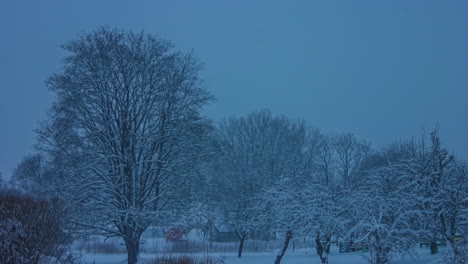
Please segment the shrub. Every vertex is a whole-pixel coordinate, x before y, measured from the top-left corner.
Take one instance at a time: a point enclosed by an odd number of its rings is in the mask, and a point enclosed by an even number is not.
[[[30,197],[4,193],[0,195],[0,263],[8,264],[19,263],[41,264],[56,263],[63,258],[71,241],[71,236],[66,232],[64,232],[65,221],[63,217],[65,212],[61,203],[57,198],[49,201],[43,200],[36,200]]]

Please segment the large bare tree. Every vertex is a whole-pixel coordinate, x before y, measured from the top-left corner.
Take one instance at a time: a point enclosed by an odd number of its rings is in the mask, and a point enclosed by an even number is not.
[[[189,177],[196,167],[202,154],[203,140],[207,136],[210,124],[200,113],[202,107],[212,99],[211,94],[201,87],[198,75],[202,65],[193,55],[174,51],[171,43],[143,33],[135,33],[102,27],[62,46],[69,53],[60,72],[50,77],[47,84],[56,95],[56,100],[50,112],[50,117],[39,130],[42,147],[56,160],[72,193],[70,197],[86,216],[80,218],[80,224],[107,236],[117,236],[123,238],[128,252],[128,264],[137,263],[141,233],[148,227],[175,211],[180,192],[189,181]]]
[[[363,161],[370,151],[370,145],[359,141],[353,134],[349,133],[343,133],[345,134],[338,135],[335,139],[334,145],[334,149],[337,155],[337,163],[339,172],[342,177],[342,181],[345,186],[349,185],[355,179]]]

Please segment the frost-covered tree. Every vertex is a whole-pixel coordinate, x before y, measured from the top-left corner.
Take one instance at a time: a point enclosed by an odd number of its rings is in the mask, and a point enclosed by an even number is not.
[[[329,260],[330,249],[332,241],[332,237],[338,238],[345,233],[346,227],[350,225],[349,215],[350,215],[349,209],[345,200],[351,197],[346,192],[338,191],[332,187],[321,185],[308,185],[309,190],[304,191],[303,196],[306,198],[305,203],[308,216],[302,220],[303,222],[302,226],[308,226],[310,233],[315,235],[315,242],[317,253],[323,264],[327,264]]]
[[[257,218],[262,221],[272,223],[275,231],[279,231],[287,234],[287,231],[292,231],[295,235],[305,237],[311,235],[314,239],[318,257],[319,256],[321,263],[328,263],[332,237],[343,234],[346,226],[349,225],[349,212],[347,203],[344,203],[344,199],[349,199],[349,195],[337,192],[328,186],[317,181],[300,177],[289,177],[278,181],[276,185],[263,191],[256,200],[258,211]]]
[[[391,164],[368,171],[364,177],[366,184],[357,189],[353,196],[349,205],[354,214],[353,214],[355,225],[348,234],[348,237],[353,239],[354,243],[366,244],[369,249],[368,260],[370,264],[384,264],[389,263],[393,253],[405,253],[410,252],[414,245],[418,241],[420,234],[418,227],[418,223],[421,218],[421,210],[418,209],[418,203],[417,194],[414,192],[417,182],[413,180],[412,176],[405,171],[403,164]]]
[[[255,198],[264,189],[272,186],[284,178],[296,176],[307,177],[310,173],[305,161],[312,158],[305,153],[310,149],[308,142],[310,134],[304,122],[294,122],[284,117],[272,115],[267,109],[239,118],[232,117],[219,126],[217,141],[219,152],[214,169],[215,180],[218,184],[219,192],[224,196],[221,203],[224,213],[226,222],[233,226],[239,237],[240,243],[238,256],[241,256],[243,243],[249,233],[260,230],[260,225],[265,232],[272,229],[264,225],[264,222],[253,221],[258,211],[254,206]]]
[[[441,145],[438,129],[437,127],[429,134],[429,144],[427,144],[427,136],[423,135],[415,153],[411,158],[409,166],[414,177],[418,183],[415,189],[418,193],[420,202],[419,206],[424,214],[424,220],[423,224],[426,231],[424,234],[424,239],[429,241],[429,247],[432,255],[438,252],[438,247],[437,242],[443,234],[441,231],[440,214],[444,209],[444,202],[445,198],[442,192],[442,188],[447,180],[451,177],[449,171],[454,162],[454,157],[448,154],[448,151]]]
[[[442,205],[439,214],[440,225],[443,236],[448,242],[449,249],[447,253],[447,263],[460,264],[464,264],[468,257],[468,227],[468,165],[461,162],[454,162],[447,172],[447,178],[445,179],[440,187],[440,197]],[[457,234],[461,238],[457,239]]]
[[[200,113],[201,109],[212,97],[200,84],[198,76],[202,64],[192,55],[174,51],[171,43],[149,35],[105,28],[100,28],[62,46],[69,53],[60,72],[51,76],[47,83],[57,98],[50,111],[50,116],[39,130],[41,148],[51,156],[61,173],[62,183],[66,182],[68,199],[83,212],[78,224],[107,236],[118,236],[124,240],[128,253],[128,264],[137,263],[141,233],[151,225],[170,218],[172,213],[180,209],[180,200],[203,154],[203,141],[207,136],[209,124]]]
[[[418,183],[415,190],[418,193],[419,207],[423,215],[422,220],[422,226],[425,230],[422,237],[429,242],[429,247],[432,254],[438,253],[438,241],[442,240],[447,242],[449,247],[447,251],[447,263],[465,263],[461,260],[466,259],[467,253],[466,240],[462,239],[457,241],[456,236],[462,235],[466,232],[466,228],[468,221],[468,199],[466,198],[468,193],[468,182],[465,163],[458,161],[443,147],[440,138],[437,126],[429,135],[429,137],[423,134],[420,143],[408,162],[408,170],[413,176]]]
[[[341,178],[336,180],[334,171],[335,167],[335,154],[331,137],[321,134],[316,131],[310,131],[310,135],[302,147],[302,156],[289,166],[295,167],[294,173],[282,177],[273,184],[268,186],[256,195],[256,217],[259,222],[265,222],[270,224],[270,228],[278,232],[286,234],[285,245],[287,245],[288,231],[297,236],[305,237],[310,236],[314,238],[318,256],[322,263],[328,263],[332,237],[339,237],[349,225],[349,207],[344,201],[350,198],[350,191],[341,183]],[[284,252],[279,252],[280,260]]]
[[[284,243],[281,249],[278,249],[275,264],[279,264],[289,246],[290,241],[293,237],[295,232],[301,231],[297,229],[297,218],[295,214],[304,208],[298,208],[296,203],[295,182],[294,177],[286,177],[282,178],[272,186],[266,187],[263,191],[256,194],[255,199],[254,206],[256,213],[254,217],[255,221],[261,225],[266,225],[278,234],[284,234]]]
[[[365,175],[363,184],[356,194],[360,197],[367,197],[365,190],[371,190],[377,186],[385,186],[381,190],[391,191],[394,185],[396,191],[392,191],[392,197],[379,200],[380,196],[368,200],[378,201],[380,210],[387,216],[392,214],[386,210],[394,208],[402,208],[401,215],[406,216],[405,212],[411,212],[413,218],[411,228],[413,232],[413,239],[417,238],[416,233],[421,238],[428,241],[431,253],[435,254],[438,250],[437,242],[441,240],[446,240],[449,246],[448,255],[449,263],[455,263],[464,258],[466,250],[463,242],[457,239],[457,235],[463,233],[467,222],[466,175],[464,171],[464,164],[455,160],[441,145],[437,129],[430,134],[428,145],[424,136],[419,145],[413,141],[394,144],[383,152],[370,155],[363,164]],[[356,214],[356,222],[362,221],[367,215]],[[399,241],[398,245],[405,245],[406,248],[411,249],[412,245]],[[381,221],[374,221],[374,228],[381,226]],[[382,251],[385,246],[375,248],[374,252]],[[395,251],[394,247],[386,247],[390,252]],[[355,209],[356,212],[364,212],[361,207]],[[383,241],[374,239],[371,245],[376,245],[376,241]],[[372,259],[380,258],[377,253]],[[397,247],[397,252],[405,248]],[[375,193],[383,193],[378,191],[371,191]],[[396,196],[399,200],[392,200]],[[391,204],[401,205],[396,207]],[[395,183],[389,184],[395,179]],[[367,220],[368,228],[373,226],[369,225]]]

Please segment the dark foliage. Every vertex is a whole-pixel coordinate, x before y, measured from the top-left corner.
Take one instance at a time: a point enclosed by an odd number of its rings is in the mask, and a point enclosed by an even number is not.
[[[0,198],[0,263],[8,264],[19,263],[56,263],[64,258],[71,240],[71,236],[64,230],[65,223],[64,218],[65,213],[62,204],[58,199],[46,200],[38,200],[28,197],[10,193],[1,193]]]

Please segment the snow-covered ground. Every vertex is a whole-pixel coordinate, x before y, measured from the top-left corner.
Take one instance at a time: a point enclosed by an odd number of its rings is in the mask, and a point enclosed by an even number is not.
[[[274,253],[245,253],[242,258],[237,258],[236,253],[225,253],[221,254],[217,253],[213,253],[212,256],[218,256],[224,259],[226,264],[273,264],[276,257]],[[395,257],[390,264],[434,264],[438,263],[442,257],[442,253],[431,256],[428,249],[417,249],[415,257]],[[281,263],[286,264],[320,264],[320,261],[315,252],[315,249],[305,249],[297,250],[294,252],[287,252]],[[366,264],[365,255],[362,253],[338,253],[336,248],[333,249],[329,259],[329,264]],[[115,264],[126,263],[126,254],[87,254],[83,256],[83,263],[109,264]],[[149,260],[155,257],[155,254],[141,254],[141,263],[145,263],[145,260]],[[194,254],[197,255],[203,256],[207,254]]]
[[[301,250],[294,252],[290,252],[284,256],[281,263],[286,264],[321,264],[320,260],[315,253],[315,248],[310,250]],[[226,264],[232,264],[273,264],[275,259],[275,254],[255,253],[250,254],[246,254],[240,259],[234,256],[228,256]],[[441,254],[432,257],[427,250],[423,251],[418,251],[417,255],[413,260],[409,257],[402,258],[400,257],[395,258],[391,263],[394,264],[423,264],[436,263],[441,258]],[[360,253],[331,253],[329,260],[329,264],[366,264],[365,256]]]

